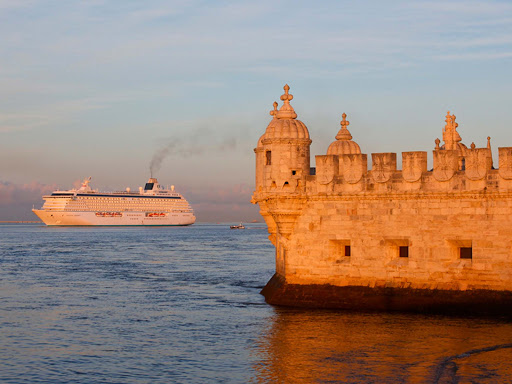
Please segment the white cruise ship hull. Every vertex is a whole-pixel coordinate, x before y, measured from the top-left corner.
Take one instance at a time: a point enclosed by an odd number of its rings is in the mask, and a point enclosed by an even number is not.
[[[111,215],[103,215],[99,212],[82,212],[58,211],[38,210],[34,209],[33,211],[46,225],[53,226],[143,226],[184,226],[194,224],[196,217],[191,213],[169,213],[164,216],[160,216],[154,217],[148,216],[146,212],[117,212],[115,216]]]

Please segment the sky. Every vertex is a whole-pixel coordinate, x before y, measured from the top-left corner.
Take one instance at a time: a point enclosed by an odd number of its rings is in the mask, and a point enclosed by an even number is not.
[[[232,222],[262,220],[257,206],[249,204],[254,187],[255,159],[253,149],[271,119],[272,103],[283,94],[283,85],[290,84],[294,110],[309,129],[312,140],[311,155],[324,155],[339,129],[342,112],[346,112],[353,138],[367,154],[375,152],[429,151],[429,162],[436,137],[441,137],[447,110],[455,114],[464,143],[483,147],[490,135],[496,164],[498,147],[512,146],[512,1],[258,1],[58,1],[0,0],[0,199],[0,220],[36,220],[30,209],[43,205],[42,195],[58,188],[68,189],[85,177],[92,176],[91,187],[105,191],[137,188],[147,181],[153,163],[153,175],[164,185],[174,185],[194,207],[198,222]]]

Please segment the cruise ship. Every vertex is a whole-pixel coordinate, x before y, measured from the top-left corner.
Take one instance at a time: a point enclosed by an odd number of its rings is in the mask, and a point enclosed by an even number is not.
[[[45,202],[41,209],[33,209],[33,212],[47,225],[60,226],[184,226],[193,224],[196,219],[192,208],[185,198],[174,190],[174,185],[169,189],[165,189],[160,186],[156,178],[150,178],[144,188],[140,187],[138,192],[133,192],[127,187],[126,191],[116,192],[100,192],[89,187],[90,177],[84,180],[80,188],[62,191],[58,190],[49,195],[42,196]]]

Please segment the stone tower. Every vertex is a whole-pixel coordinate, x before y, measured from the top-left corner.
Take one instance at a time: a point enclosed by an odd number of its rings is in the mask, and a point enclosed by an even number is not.
[[[279,271],[284,274],[287,242],[294,224],[302,209],[302,200],[305,196],[306,190],[306,180],[310,173],[310,148],[311,142],[306,124],[297,119],[297,115],[289,102],[294,98],[289,92],[290,87],[285,84],[284,89],[285,93],[281,97],[283,104],[278,111],[278,103],[274,101],[274,110],[270,112],[273,117],[264,134],[258,141],[257,148],[255,148],[256,158],[256,188],[252,201],[260,205],[260,211],[267,224],[270,234],[269,238],[276,248],[276,264]],[[288,198],[293,195],[293,199]]]
[[[294,98],[289,92],[290,86],[284,85],[285,92],[281,97],[283,104],[281,108],[277,110],[278,103],[274,101],[274,110],[270,112],[273,117],[266,130],[265,134],[260,138],[256,150],[256,191],[267,193],[299,193],[304,191],[305,179],[310,170],[310,146],[311,142],[308,130],[304,123],[297,119],[297,115],[289,102]]]

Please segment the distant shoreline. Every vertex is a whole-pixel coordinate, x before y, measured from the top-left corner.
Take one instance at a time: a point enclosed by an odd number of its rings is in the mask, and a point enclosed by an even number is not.
[[[0,223],[41,223],[42,225],[42,221],[17,221],[11,220],[13,221],[0,221]]]

